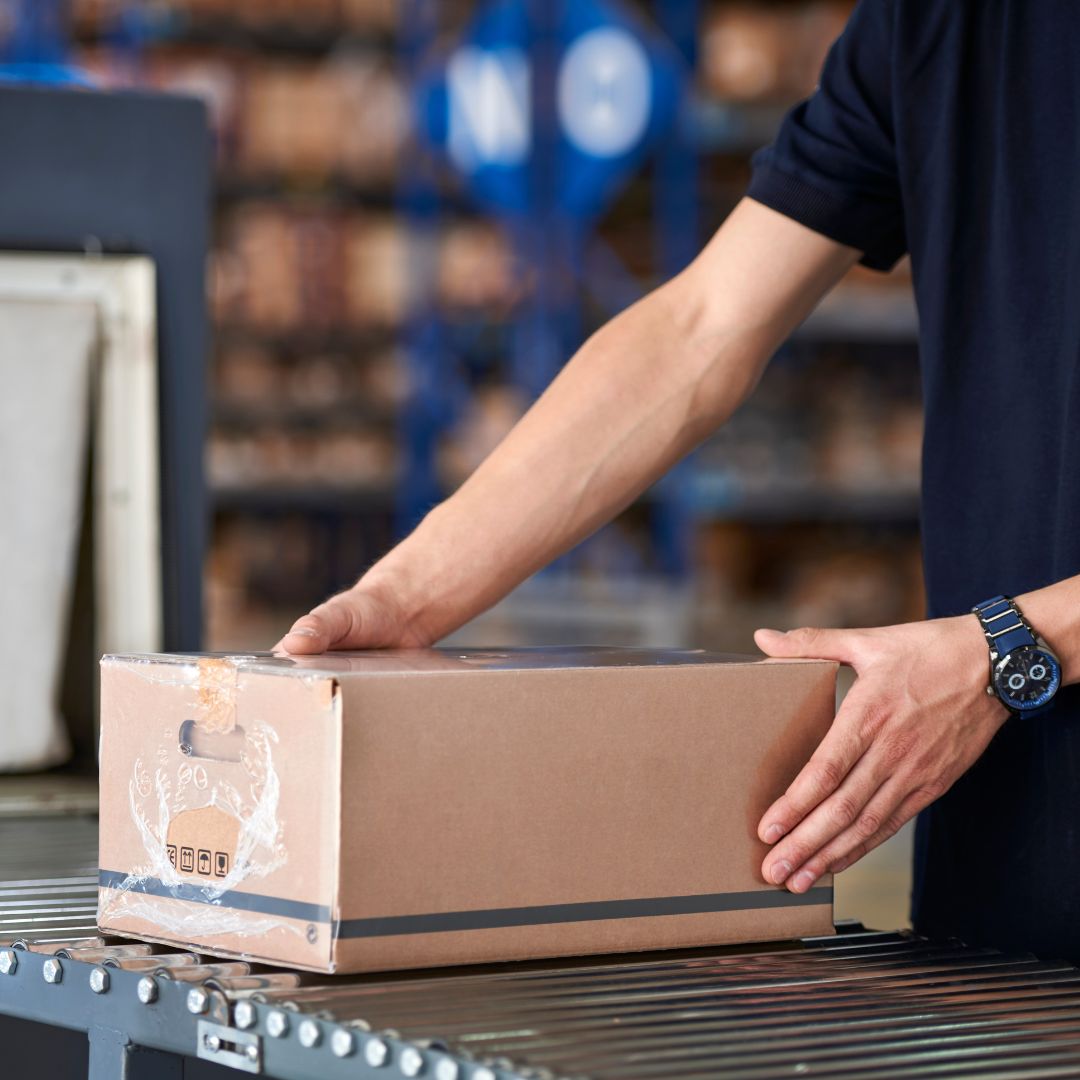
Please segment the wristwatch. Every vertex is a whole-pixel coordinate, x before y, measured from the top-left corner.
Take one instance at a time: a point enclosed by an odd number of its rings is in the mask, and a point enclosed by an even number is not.
[[[1044,640],[1035,632],[1011,598],[999,595],[975,606],[972,610],[979,620],[988,643],[990,652],[990,681],[986,693],[997,696],[1015,715],[1032,716],[1048,708],[1061,685],[1061,663]]]

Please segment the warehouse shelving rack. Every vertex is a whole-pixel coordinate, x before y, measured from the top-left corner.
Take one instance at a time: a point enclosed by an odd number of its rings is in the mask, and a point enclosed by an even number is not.
[[[551,177],[538,175],[529,185],[537,204],[508,223],[519,262],[537,274],[532,294],[513,315],[504,334],[510,345],[506,380],[529,402],[536,398],[586,336],[581,297],[586,251],[600,245],[595,216],[578,211],[550,195]],[[419,287],[405,334],[414,395],[404,412],[401,427],[402,476],[399,499],[401,531],[409,529],[444,494],[438,478],[436,451],[441,434],[454,423],[467,392],[438,310],[433,279],[418,266]],[[680,121],[653,152],[654,263],[661,279],[677,273],[696,255],[700,236],[697,205],[698,146],[693,133],[691,100],[687,84],[679,105]],[[649,499],[660,572],[674,579],[685,579],[690,570],[693,521],[683,477],[692,466],[685,465]],[[401,208],[421,251],[425,249],[443,211],[447,186],[430,151],[414,144],[411,158],[402,171]],[[419,87],[442,29],[437,0],[405,0],[400,21],[403,67],[413,87]],[[700,4],[695,0],[653,0],[647,7],[659,29],[675,47],[687,71],[695,69]],[[539,81],[549,77],[549,52],[557,35],[561,3],[524,0],[530,31],[531,68]],[[531,129],[540,140],[553,138],[555,95],[540,87],[532,95]],[[645,291],[605,248],[603,260],[624,287],[608,291],[618,309]],[[533,159],[542,163],[555,157],[536,148]],[[565,283],[568,272],[576,278],[572,288]]]

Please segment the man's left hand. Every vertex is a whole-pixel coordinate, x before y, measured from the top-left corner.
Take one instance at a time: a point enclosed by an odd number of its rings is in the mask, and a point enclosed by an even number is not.
[[[773,846],[763,864],[764,880],[802,894],[824,874],[845,869],[896,832],[919,811],[946,792],[979,757],[1009,714],[1002,702],[986,693],[988,665],[986,640],[974,615],[877,628],[853,630],[798,629],[786,633],[759,629],[754,639],[769,657],[832,659],[852,666],[857,676],[828,733],[806,766],[760,820],[759,838]]]

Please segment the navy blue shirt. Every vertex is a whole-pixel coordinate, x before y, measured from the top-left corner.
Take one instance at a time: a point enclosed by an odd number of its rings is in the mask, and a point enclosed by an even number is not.
[[[862,0],[827,60],[817,92],[788,115],[774,144],[757,155],[749,196],[864,254],[863,263],[882,270],[910,252],[920,323],[920,351],[926,419],[922,497],[922,534],[930,615],[957,615],[997,593],[1016,595],[1080,573],[1080,59],[1080,6],[1073,0]],[[917,834],[913,919],[917,930],[1080,961],[1080,687],[1066,687],[1048,716],[1008,721],[979,762],[921,817]]]

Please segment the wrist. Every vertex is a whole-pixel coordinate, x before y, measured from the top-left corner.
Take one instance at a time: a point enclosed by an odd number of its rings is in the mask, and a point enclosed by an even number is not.
[[[420,598],[421,591],[410,572],[406,562],[397,557],[397,548],[390,554],[372,566],[353,586],[352,591],[370,598],[378,610],[385,613],[387,623],[395,629],[391,637],[405,647],[427,647],[436,641],[438,636],[425,625],[426,612]]]
[[[989,683],[990,661],[987,643],[980,623],[974,614],[953,617],[950,621],[955,627],[953,638],[956,651],[954,657],[957,673],[968,687],[974,697],[986,697]]]
[[[487,605],[477,602],[477,570],[483,571],[491,565],[480,553],[469,553],[469,540],[476,530],[457,531],[448,513],[447,503],[433,508],[414,531],[368,570],[353,588],[376,595],[387,610],[392,611],[402,635],[410,645],[429,646],[456,629]]]
[[[1074,578],[1069,581],[1030,592],[1016,597],[1016,602],[1037,636],[1043,639],[1061,662],[1063,684],[1080,683],[1080,619],[1078,619],[1077,604],[1080,600],[1080,591],[1073,586]]]

